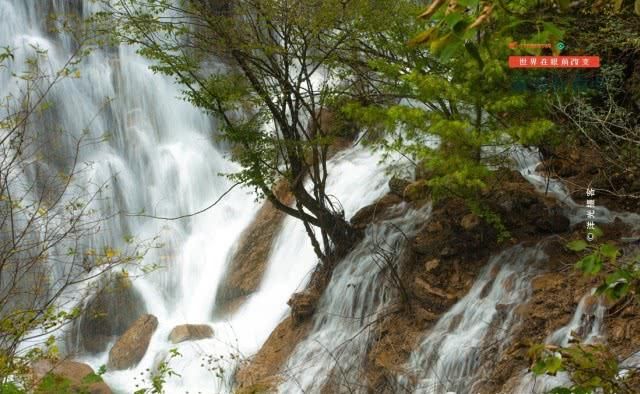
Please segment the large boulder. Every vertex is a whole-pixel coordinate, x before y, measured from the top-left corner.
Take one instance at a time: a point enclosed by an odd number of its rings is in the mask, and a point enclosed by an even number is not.
[[[264,273],[267,267],[273,243],[279,233],[283,222],[286,215],[270,202],[266,200],[254,219],[241,235],[223,278],[218,286],[216,294],[216,306],[215,315],[222,316],[239,306],[246,296],[256,291],[261,283]],[[290,205],[294,200],[293,196],[289,191],[288,183],[280,180],[274,189],[274,194],[284,203]]]
[[[117,275],[110,280],[104,282],[98,290],[89,300],[86,304],[82,315],[71,332],[72,339],[68,342],[76,345],[78,351],[87,351],[91,353],[99,353],[105,351],[109,343],[122,334],[142,315],[146,312],[144,303],[140,294],[133,288],[131,280],[123,275]]]
[[[109,353],[107,368],[111,370],[119,370],[131,368],[137,365],[144,356],[146,352],[152,336],[158,325],[158,321],[156,317],[149,314],[145,314],[135,321],[131,326],[118,340],[112,348]]]
[[[89,365],[83,363],[67,360],[56,361],[46,360],[39,360],[32,365],[31,369],[36,387],[36,392],[49,393],[72,393],[95,394],[112,394],[111,390],[98,374],[97,375]]]
[[[190,341],[204,339],[213,337],[213,329],[209,325],[203,324],[182,324],[184,325],[179,325],[173,328],[169,335],[169,340],[174,344],[186,341]]]

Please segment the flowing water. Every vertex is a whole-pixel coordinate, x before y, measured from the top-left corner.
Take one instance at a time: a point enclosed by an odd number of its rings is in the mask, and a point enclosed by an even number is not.
[[[600,297],[596,297],[591,294],[588,294],[582,297],[569,323],[554,332],[546,338],[545,343],[552,345],[563,347],[568,346],[573,339],[580,339],[583,344],[602,343],[604,339],[603,326],[605,314],[607,309]],[[561,372],[554,376],[545,375],[537,376],[529,372],[525,371],[516,390],[519,393],[543,394],[556,387],[563,386],[572,383],[566,373]]]
[[[216,393],[230,391],[229,377],[236,363],[229,360],[230,355],[246,356],[256,351],[287,312],[286,302],[294,291],[304,286],[316,260],[303,227],[298,221],[288,218],[273,246],[268,268],[260,289],[237,311],[225,321],[212,321],[215,293],[234,243],[259,208],[250,193],[237,187],[216,206],[204,213],[180,220],[162,220],[141,216],[118,214],[106,222],[91,244],[125,248],[125,237],[132,234],[138,239],[150,239],[157,236],[164,246],[149,250],[143,264],[158,264],[158,269],[133,281],[136,292],[141,296],[145,309],[159,319],[159,326],[142,361],[132,370],[107,372],[103,378],[116,392],[130,392],[149,384],[148,372],[167,356],[169,349],[177,347],[182,356],[172,360],[171,366],[180,376],[169,381],[166,391]],[[78,161],[89,164],[78,181],[79,185],[108,185],[93,208],[105,216],[120,212],[141,213],[162,217],[173,217],[197,211],[209,205],[230,187],[232,183],[218,174],[232,172],[238,168],[224,156],[224,148],[215,145],[216,123],[180,98],[180,91],[169,79],[152,73],[146,60],[137,55],[133,47],[94,51],[78,65],[78,78],[64,80],[54,87],[49,97],[53,107],[32,126],[47,134],[54,127],[66,130],[68,137],[52,140],[50,148],[59,153],[56,157],[71,157],[73,137],[87,136],[103,142],[83,147]],[[17,92],[21,82],[8,71],[19,73],[27,57],[33,55],[36,47],[48,51],[41,65],[50,70],[61,69],[75,48],[70,36],[48,32],[47,19],[50,14],[76,13],[85,16],[96,10],[90,0],[0,0],[0,45],[15,47],[15,58],[6,70],[0,69],[2,93]],[[388,191],[387,177],[378,165],[381,158],[360,147],[355,147],[335,156],[329,164],[328,192],[339,199],[347,217]],[[172,346],[166,338],[175,324],[206,323],[214,326],[215,338]],[[105,352],[97,355],[79,355],[96,369],[107,362]],[[51,173],[68,165],[65,161],[44,160]],[[224,370],[221,374],[206,362],[211,359]]]
[[[431,329],[412,354],[407,365],[408,375],[400,378],[399,385],[412,392],[429,394],[453,392],[462,393],[469,393],[473,384],[477,379],[476,372],[487,356],[486,352],[490,345],[504,343],[514,322],[513,308],[525,301],[530,293],[530,280],[534,274],[537,264],[546,258],[541,246],[533,247],[524,247],[519,245],[508,249],[492,258],[472,287],[469,293],[440,318],[435,327]]]
[[[280,393],[295,393],[300,392],[313,393],[320,392],[326,384],[331,384],[330,377],[335,378],[336,385],[330,387],[328,392],[362,392],[364,388],[360,372],[366,357],[370,336],[377,320],[393,309],[391,302],[398,300],[398,290],[391,285],[389,278],[391,266],[396,266],[403,257],[407,245],[405,237],[411,237],[425,221],[430,213],[430,205],[418,210],[409,208],[404,202],[394,208],[396,218],[373,224],[367,227],[364,240],[337,266],[327,287],[320,299],[313,317],[313,326],[309,335],[298,344],[281,372],[284,381],[279,388]]]

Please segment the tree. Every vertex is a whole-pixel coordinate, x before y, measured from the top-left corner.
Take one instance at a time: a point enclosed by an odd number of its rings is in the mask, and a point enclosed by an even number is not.
[[[185,89],[186,99],[220,120],[220,137],[234,147],[234,157],[242,166],[242,171],[229,175],[235,180],[256,190],[258,197],[266,197],[277,208],[303,221],[316,252],[323,261],[330,261],[330,257],[344,254],[359,236],[345,218],[340,206],[326,192],[328,149],[337,130],[330,130],[323,118],[352,91],[353,82],[340,78],[343,67],[338,60],[341,54],[353,52],[366,17],[372,13],[387,10],[392,1],[376,2],[378,9],[369,1],[314,0],[310,1],[295,0],[181,1],[175,5],[170,2],[149,0],[105,1],[106,11],[97,15],[96,22],[105,26],[113,33],[113,22],[117,23],[116,38],[137,46],[141,54],[156,61],[154,70],[174,76]],[[284,204],[273,191],[274,184],[283,178],[296,198],[295,207]],[[320,229],[320,237],[315,236],[314,228]]]
[[[405,43],[415,54],[406,58],[410,63],[391,63],[377,69],[381,81],[397,81],[392,85],[386,83],[382,89],[388,89],[406,100],[367,106],[355,105],[350,107],[351,116],[387,126],[388,131],[377,144],[388,152],[399,152],[409,157],[431,174],[427,183],[435,199],[453,195],[466,199],[476,210],[481,196],[490,190],[493,173],[490,168],[507,164],[509,152],[514,145],[539,146],[551,145],[559,140],[553,123],[548,116],[546,100],[548,93],[517,89],[507,64],[507,56],[519,53],[508,48],[511,42],[529,38],[536,42],[557,42],[564,33],[542,14],[519,14],[523,9],[531,11],[533,2],[517,1],[507,3],[473,0],[469,1],[432,1],[419,17],[427,23],[421,32],[405,39]],[[521,54],[539,54],[540,50],[529,50],[523,47]]]
[[[45,50],[33,45],[24,65],[9,47],[0,54],[0,67],[10,73],[10,85],[0,103],[0,391],[30,390],[31,381],[30,364],[40,358],[55,358],[60,356],[54,333],[82,314],[81,299],[94,280],[142,259],[146,246],[131,241],[123,251],[97,241],[101,226],[117,213],[98,212],[94,204],[102,199],[109,182],[95,184],[88,174],[91,164],[82,162],[80,153],[85,147],[102,142],[85,132],[57,130],[50,120],[55,103],[50,102],[52,92],[62,81],[79,77],[78,65],[89,49],[90,37],[84,36],[75,42],[76,50],[58,70],[52,67]],[[72,141],[69,145],[61,141]]]

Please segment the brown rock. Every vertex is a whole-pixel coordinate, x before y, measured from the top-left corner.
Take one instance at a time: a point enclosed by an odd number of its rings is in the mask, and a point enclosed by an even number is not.
[[[286,216],[283,212],[278,210],[271,202],[265,201],[253,220],[241,235],[234,253],[222,280],[221,280],[216,293],[216,315],[222,315],[224,311],[229,312],[231,304],[239,306],[238,299],[242,299],[257,290],[261,282],[268,263],[272,245]],[[294,198],[288,191],[287,182],[281,181],[274,188],[274,193],[279,200],[286,204],[293,203]]]
[[[48,381],[46,390],[50,392],[54,390],[58,392],[64,392],[96,394],[112,394],[111,390],[101,377],[97,375],[89,365],[83,363],[67,360],[58,361],[40,360],[34,363],[31,368],[36,386],[39,386],[42,379],[46,376],[53,376],[54,388],[49,384],[51,380]]]
[[[130,279],[118,274],[114,279],[106,282],[96,294],[88,301],[81,317],[70,334],[72,338],[68,342],[73,344],[77,343],[82,350],[92,353],[98,353],[106,350],[108,343],[118,336],[122,335],[133,322],[145,313],[145,307],[141,297],[133,287]]]
[[[463,228],[467,231],[470,231],[477,227],[480,223],[480,218],[476,215],[472,213],[465,215],[462,219],[460,224],[462,228]]]
[[[617,321],[613,323],[612,322],[609,332],[610,337],[615,341],[619,341],[624,340],[628,338],[627,327],[629,326],[625,323],[627,322],[621,322]]]
[[[438,297],[444,298],[448,300],[454,300],[458,298],[454,295],[448,293],[443,290],[436,288],[432,286],[427,282],[419,278],[415,278],[414,284],[416,289],[418,293],[420,293],[424,296],[432,296],[434,295]]]
[[[444,226],[443,226],[442,222],[438,221],[433,221],[435,222],[430,222],[427,227],[427,232],[431,233],[435,233],[440,232],[444,230]]]
[[[531,311],[531,307],[529,304],[525,303],[524,304],[520,304],[514,308],[514,309],[513,313],[518,317],[522,319],[525,319],[530,315]]]
[[[371,223],[375,223],[390,218],[390,208],[402,202],[402,199],[397,195],[389,193],[381,198],[373,204],[364,207],[357,212],[350,220],[351,224],[357,229],[363,228]]]
[[[547,233],[563,233],[568,231],[570,227],[570,223],[569,219],[562,215],[558,214],[554,214],[539,218],[535,223],[536,229],[542,232]]]
[[[405,191],[405,189],[411,182],[405,179],[397,178],[398,177],[393,177],[389,180],[388,184],[390,189],[390,192],[401,197],[404,197]]]
[[[425,271],[428,272],[432,271],[438,267],[440,263],[440,260],[436,258],[428,261],[425,263]]]
[[[416,201],[428,198],[430,193],[430,190],[428,186],[426,181],[420,180],[409,184],[404,188],[403,192],[403,196],[410,201]]]
[[[203,339],[212,337],[214,333],[212,328],[208,325],[204,324],[182,324],[184,325],[179,325],[173,328],[169,335],[169,340],[175,344],[186,341],[191,341]]]
[[[146,353],[150,340],[158,325],[157,317],[147,314],[142,316],[132,324],[132,326],[121,336],[112,348],[109,353],[107,368],[111,370],[118,370],[127,369],[136,366]]]
[[[294,293],[288,302],[288,304],[291,308],[291,315],[294,322],[299,323],[303,321],[312,315],[315,309],[316,303],[318,297],[315,293],[308,291],[302,291],[304,292]]]
[[[564,282],[565,278],[561,274],[557,273],[548,273],[546,274],[539,275],[532,279],[531,283],[533,291],[545,291],[560,286]]]

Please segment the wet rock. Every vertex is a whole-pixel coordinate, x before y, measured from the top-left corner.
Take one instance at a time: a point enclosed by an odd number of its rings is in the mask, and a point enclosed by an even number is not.
[[[403,197],[404,197],[405,189],[411,182],[405,179],[394,177],[393,177],[389,180],[388,184],[390,189],[390,192],[398,196]]]
[[[147,314],[142,316],[132,324],[130,328],[121,336],[112,348],[109,353],[107,368],[111,370],[119,370],[131,368],[137,365],[146,352],[152,336],[158,325],[157,317]]]
[[[361,209],[351,218],[350,223],[357,229],[364,228],[370,224],[378,222],[389,218],[391,213],[390,208],[402,202],[402,198],[394,194],[387,194],[377,201],[376,202]]]
[[[427,282],[420,278],[415,278],[414,287],[416,291],[421,298],[426,298],[434,296],[442,298],[449,300],[453,300],[457,299],[456,295],[448,293],[445,291],[434,287]]]
[[[56,361],[44,360],[39,360],[34,363],[31,368],[34,380],[38,388],[37,392],[55,392],[95,394],[112,394],[111,390],[101,377],[97,375],[89,365],[83,363],[67,360]],[[41,382],[47,376],[46,389]]]
[[[116,337],[122,335],[133,322],[146,312],[145,307],[141,296],[133,287],[130,279],[122,275],[117,275],[113,280],[106,282],[98,292],[88,301],[82,314],[71,333],[70,344],[79,344],[79,349],[93,353],[99,353],[105,351],[109,343]]]
[[[315,310],[316,304],[318,297],[314,292],[306,291],[293,294],[288,303],[291,309],[291,315],[294,322],[299,323],[305,320],[311,316]]]
[[[241,235],[224,276],[220,283],[216,292],[216,310],[214,314],[219,316],[232,311],[231,305],[237,307],[246,296],[256,291],[261,282],[268,263],[272,245],[281,228],[283,222],[286,216],[283,212],[278,210],[271,202],[265,201],[253,220]],[[275,186],[274,193],[285,205],[293,203],[294,198],[288,191],[288,186],[286,182],[282,181]]]
[[[562,233],[567,232],[570,228],[570,223],[569,219],[562,215],[558,214],[553,214],[551,215],[542,217],[535,221],[535,225],[537,230],[545,233]]]
[[[169,340],[175,344],[186,341],[191,341],[209,338],[213,337],[214,332],[212,328],[208,325],[204,324],[182,324],[184,325],[179,325],[173,328],[169,335]]]

